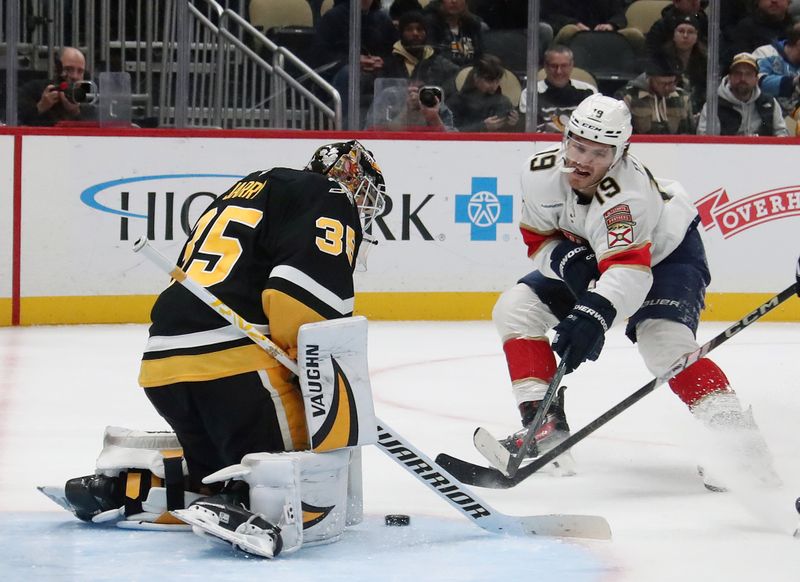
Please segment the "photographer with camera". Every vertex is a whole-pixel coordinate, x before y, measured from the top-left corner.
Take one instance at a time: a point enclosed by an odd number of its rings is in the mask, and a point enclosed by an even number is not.
[[[515,131],[520,116],[509,99],[500,91],[500,82],[504,72],[500,59],[492,55],[486,54],[475,62],[461,89],[446,100],[455,117],[455,124],[459,131],[474,132],[502,132]]]
[[[84,82],[86,61],[82,51],[73,47],[64,47],[58,51],[55,60],[56,78],[52,80],[34,80],[25,84],[20,88],[18,102],[18,119],[20,125],[37,126],[53,126],[63,121],[83,121],[93,119],[95,115],[94,107],[83,104],[85,97]]]
[[[453,124],[453,114],[442,101],[444,96],[441,88],[436,86],[426,86],[421,79],[411,79],[406,83],[399,79],[396,84],[388,87],[378,93],[368,113],[365,128],[373,130],[416,131],[447,132],[456,130]]]

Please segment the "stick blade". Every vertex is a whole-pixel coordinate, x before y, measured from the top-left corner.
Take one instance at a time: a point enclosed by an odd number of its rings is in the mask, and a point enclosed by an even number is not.
[[[517,518],[522,531],[530,535],[535,535],[604,540],[610,540],[612,536],[610,526],[606,519],[600,516],[584,515],[552,514]]]
[[[511,460],[511,453],[504,447],[500,443],[489,431],[482,427],[480,427],[475,430],[473,437],[473,443],[476,448],[493,467],[507,476],[509,475],[508,470]]]
[[[496,489],[504,489],[513,487],[517,484],[516,480],[507,477],[493,467],[486,467],[474,464],[452,456],[445,453],[440,453],[436,458],[436,462],[449,473],[459,481],[465,484],[480,487]]]

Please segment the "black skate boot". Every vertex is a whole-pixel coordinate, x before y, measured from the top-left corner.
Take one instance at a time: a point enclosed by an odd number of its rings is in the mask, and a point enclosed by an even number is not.
[[[557,397],[552,403],[541,425],[536,432],[535,441],[529,449],[525,459],[531,460],[554,447],[570,436],[570,430],[564,408],[564,391],[567,387],[561,387]],[[499,442],[512,454],[517,454],[520,448],[538,409],[540,401],[528,401],[518,405],[522,418],[523,428]],[[564,475],[574,475],[574,463],[570,451],[566,451],[553,461],[553,466]]]

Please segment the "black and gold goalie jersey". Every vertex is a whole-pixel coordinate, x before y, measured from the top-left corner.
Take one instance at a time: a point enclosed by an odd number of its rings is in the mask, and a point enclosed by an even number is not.
[[[278,168],[248,175],[215,200],[198,220],[182,250],[178,263],[190,277],[205,287],[294,357],[296,353],[298,328],[301,324],[352,315],[354,299],[353,273],[355,259],[362,236],[358,213],[350,195],[338,182],[315,172]],[[274,360],[183,287],[173,282],[158,298],[151,312],[150,336],[143,358],[139,381],[143,387],[161,386],[177,382],[211,380],[275,366]]]

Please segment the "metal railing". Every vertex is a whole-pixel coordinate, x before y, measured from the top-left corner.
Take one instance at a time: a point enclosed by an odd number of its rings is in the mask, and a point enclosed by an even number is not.
[[[341,97],[334,88],[290,51],[274,43],[244,18],[247,2],[238,0],[18,0],[16,14],[16,59],[6,58],[6,88],[10,86],[8,79],[20,69],[29,69],[53,77],[53,54],[63,45],[77,46],[85,53],[89,72],[122,71],[130,74],[133,97],[140,116],[157,118],[160,126],[247,128],[341,129]],[[6,9],[0,11],[0,45],[8,46],[7,35]],[[6,100],[7,108],[17,109],[15,88]]]

